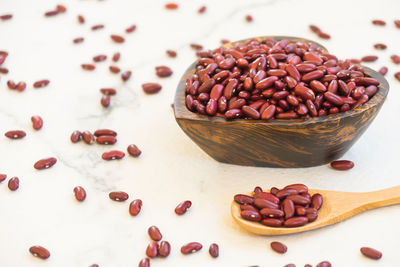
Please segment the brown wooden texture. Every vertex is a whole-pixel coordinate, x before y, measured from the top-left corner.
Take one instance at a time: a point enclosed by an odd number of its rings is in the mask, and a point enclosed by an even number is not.
[[[396,204],[400,204],[400,186],[398,186],[378,191],[357,193],[320,190],[309,190],[310,194],[320,193],[323,197],[323,204],[318,213],[318,218],[313,222],[300,227],[290,228],[279,227],[277,228],[265,226],[260,223],[248,221],[241,218],[240,213],[240,205],[233,201],[231,205],[231,213],[234,219],[240,226],[253,233],[264,235],[280,235],[289,234],[307,231],[320,228],[326,226],[340,222],[364,211],[372,209]]]
[[[353,110],[332,115],[305,119],[279,120],[266,121],[262,120],[239,119],[229,120],[219,117],[212,117],[191,112],[185,107],[185,80],[195,72],[195,63],[193,63],[182,77],[176,91],[174,106],[175,118],[181,128],[200,148],[217,161],[232,164],[248,166],[273,167],[309,167],[325,164],[341,157],[358,139],[365,131],[376,116],[388,94],[389,86],[384,77],[372,69],[364,67],[367,75],[379,80],[380,84],[377,92],[368,102]],[[268,38],[300,40],[300,38],[288,37],[259,37]]]

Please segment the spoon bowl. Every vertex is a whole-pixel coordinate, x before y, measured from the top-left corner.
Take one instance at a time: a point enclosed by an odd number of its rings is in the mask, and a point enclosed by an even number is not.
[[[284,227],[271,227],[260,224],[262,223],[244,220],[240,214],[240,205],[234,201],[231,203],[231,213],[235,221],[243,228],[253,233],[261,235],[282,235],[303,232],[319,228],[337,223],[364,211],[372,209],[396,204],[400,204],[400,186],[398,186],[382,190],[370,192],[345,192],[309,189],[310,196],[316,193],[320,193],[323,197],[323,204],[318,213],[318,218],[313,222],[303,226],[290,228]]]

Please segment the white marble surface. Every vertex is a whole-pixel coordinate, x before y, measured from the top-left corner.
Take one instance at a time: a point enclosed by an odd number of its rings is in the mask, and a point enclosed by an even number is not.
[[[370,191],[400,184],[399,162],[400,138],[400,83],[392,77],[396,66],[387,60],[392,53],[400,53],[400,30],[394,27],[393,20],[399,18],[400,2],[396,0],[371,1],[269,0],[228,1],[181,0],[179,11],[166,11],[163,7],[165,1],[157,0],[146,1],[108,0],[64,1],[68,8],[67,14],[47,19],[42,14],[60,2],[56,1],[1,0],[0,13],[14,13],[12,21],[0,22],[0,48],[10,52],[6,65],[10,70],[9,75],[0,75],[0,172],[19,177],[21,181],[19,191],[10,192],[5,181],[0,186],[0,267],[45,266],[88,266],[96,262],[102,267],[137,266],[149,242],[147,227],[156,224],[172,246],[172,254],[166,259],[152,260],[152,266],[282,266],[290,262],[302,267],[307,263],[315,264],[326,259],[336,266],[400,266],[398,251],[400,244],[400,207],[394,206],[367,212],[342,223],[311,232],[281,237],[260,237],[241,230],[231,219],[229,207],[234,194],[251,190],[255,185],[280,186],[296,182],[305,183],[314,188],[350,191]],[[196,58],[188,43],[200,43],[209,48],[217,47],[221,38],[233,40],[260,35],[291,35],[317,39],[308,29],[309,23],[314,23],[333,36],[329,41],[318,40],[339,57],[360,57],[371,53],[381,57],[372,67],[388,66],[391,91],[380,113],[368,130],[343,158],[355,161],[357,167],[347,172],[335,171],[326,166],[300,169],[275,169],[232,166],[215,162],[198,148],[177,126],[170,107],[176,86],[184,70]],[[140,158],[127,157],[120,161],[104,162],[100,155],[110,147],[70,143],[69,136],[74,129],[94,130],[100,128],[112,128],[118,132],[118,143],[113,147],[125,150],[128,144],[135,143],[144,151]],[[109,61],[98,64],[98,68],[92,73],[82,71],[79,64],[91,61],[92,56],[102,53],[110,55],[115,51],[121,51],[120,67],[133,70],[132,78],[126,84],[108,71]],[[144,203],[141,215],[133,219],[128,213],[128,203],[115,203],[107,197],[110,190],[123,190],[129,193],[131,199],[141,198]],[[99,105],[100,87],[117,87],[118,95],[113,97],[111,109],[105,110]],[[133,22],[138,25],[137,31],[126,36],[126,43],[119,45],[111,43],[109,33],[120,33]],[[371,246],[383,251],[384,257],[378,262],[363,258],[358,250],[362,246]],[[35,160],[55,155],[59,161],[53,168],[38,172],[32,167]],[[205,246],[201,252],[186,257],[179,253],[180,246],[191,241],[199,241]],[[51,257],[45,261],[32,257],[27,249],[37,243],[51,250]],[[149,81],[161,82],[163,89],[158,95],[145,96],[139,85]],[[29,86],[24,93],[8,91],[6,84],[7,79],[26,81]],[[173,211],[178,202],[191,199],[194,205],[186,215],[178,218]],[[168,64],[174,71],[172,78],[158,79],[154,73],[154,66]],[[278,255],[269,249],[269,241],[282,240],[289,248],[288,254]],[[25,129],[28,135],[22,140],[9,140],[2,135],[9,129]],[[78,184],[87,189],[88,197],[84,203],[78,203],[71,192]],[[40,114],[46,123],[40,132],[31,130],[30,116]],[[208,246],[213,242],[220,244],[220,258],[212,259],[208,254]],[[32,89],[32,82],[48,77],[52,82],[46,89]],[[372,45],[378,41],[388,44],[387,52],[374,51]],[[383,18],[389,23],[386,27],[371,26],[372,18]],[[178,49],[178,57],[172,60],[165,55],[165,49]],[[90,26],[103,22],[107,28],[96,32],[90,31]],[[86,23],[83,27],[76,22],[77,13],[86,16]],[[73,46],[72,39],[81,36],[87,38],[83,44]],[[197,15],[197,9],[204,4],[209,8],[205,14]],[[244,21],[245,14],[253,14],[254,20],[251,24]]]

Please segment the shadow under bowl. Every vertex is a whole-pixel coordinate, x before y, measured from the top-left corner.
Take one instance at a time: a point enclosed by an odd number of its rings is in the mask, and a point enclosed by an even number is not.
[[[385,78],[376,71],[364,66],[366,75],[376,79],[380,82],[376,94],[366,103],[352,110],[346,112],[324,116],[304,119],[277,120],[261,120],[241,119],[227,120],[222,117],[209,116],[191,112],[187,108],[185,102],[185,85],[186,79],[195,73],[196,61],[185,72],[178,85],[174,102],[174,113],[177,122],[184,132],[205,152],[214,159],[220,162],[246,166],[273,167],[282,167],[287,168],[316,166],[328,163],[341,157],[359,138],[373,121],[385,100],[389,90],[389,85]],[[256,37],[256,39],[262,39],[269,38],[277,40],[288,39],[292,41],[300,40],[313,42],[302,38],[278,36]],[[247,39],[225,45],[229,46],[239,43],[244,43],[251,39]],[[312,42],[323,48],[327,52],[322,45]]]

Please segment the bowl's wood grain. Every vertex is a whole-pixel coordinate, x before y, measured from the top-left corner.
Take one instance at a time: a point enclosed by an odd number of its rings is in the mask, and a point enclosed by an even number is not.
[[[389,85],[382,75],[364,66],[367,75],[379,80],[380,84],[377,92],[368,102],[353,110],[337,114],[306,119],[278,120],[265,121],[261,120],[237,119],[230,121],[220,117],[212,117],[191,112],[185,106],[185,80],[195,72],[195,63],[193,63],[184,74],[178,86],[175,97],[174,110],[176,120],[185,133],[210,156],[218,161],[238,165],[272,167],[307,167],[325,164],[342,156],[358,139],[362,135],[378,113],[388,93]],[[275,37],[279,40],[287,37]],[[272,37],[260,37],[264,38],[274,38]],[[302,40],[298,38],[291,38]]]

